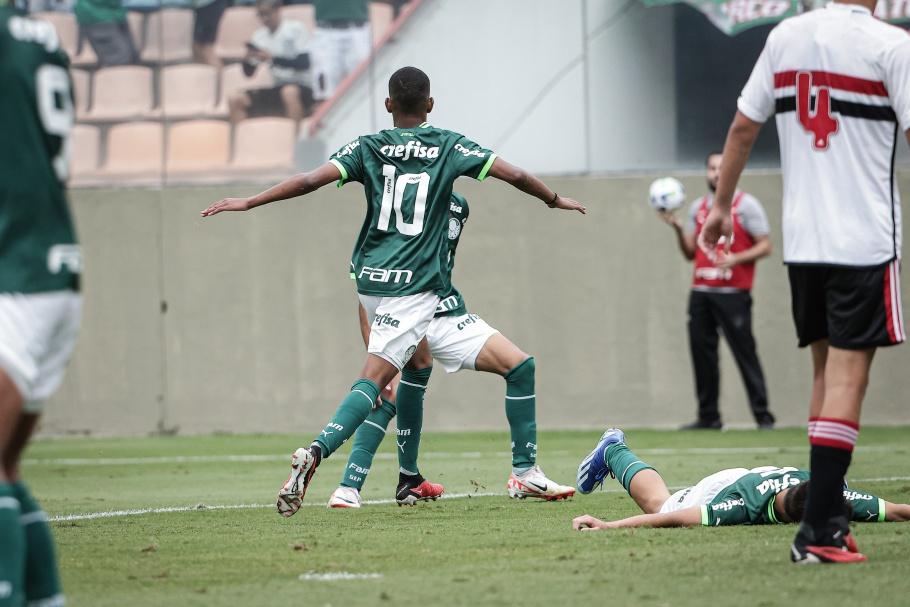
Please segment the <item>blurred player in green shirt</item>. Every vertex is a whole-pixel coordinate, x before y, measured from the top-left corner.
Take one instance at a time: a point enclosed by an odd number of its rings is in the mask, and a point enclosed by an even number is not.
[[[225,211],[244,211],[268,203],[310,193],[334,181],[363,183],[368,208],[354,251],[354,273],[361,302],[372,325],[367,359],[358,378],[330,421],[308,448],[301,447],[293,454],[291,475],[278,493],[278,512],[287,517],[298,511],[311,477],[322,459],[329,456],[352,435],[369,414],[384,387],[403,369],[403,380],[425,388],[433,358],[424,338],[442,295],[449,290],[446,232],[453,182],[462,175],[483,181],[488,175],[504,181],[555,208],[585,213],[584,205],[560,196],[536,177],[512,165],[458,133],[431,126],[426,119],[433,106],[428,76],[415,67],[404,67],[391,75],[385,107],[392,115],[394,128],[357,138],[335,153],[328,162],[312,171],[291,178],[251,198],[228,198],[215,203],[202,211],[203,218]]]
[[[79,324],[81,300],[78,290],[81,261],[65,193],[68,159],[68,141],[74,115],[68,62],[52,25],[32,19],[0,0],[0,131],[4,139],[0,149],[0,451],[4,456],[0,475],[0,606],[39,605],[50,607],[64,605],[52,538],[46,515],[20,478],[19,459],[37,424],[46,399],[57,389],[74,346]]]
[[[605,432],[597,446],[582,462],[579,468],[579,488],[582,493],[591,493],[609,475],[613,476],[637,503],[645,514],[614,521],[602,521],[587,514],[573,519],[573,528],[577,530],[592,530],[633,527],[655,527],[753,525],[800,522],[803,515],[810,482],[810,471],[789,467],[766,466],[750,469],[736,468],[719,471],[703,479],[693,486],[682,489],[671,495],[663,479],[655,469],[636,456],[626,445],[624,433],[620,429],[611,428]],[[852,520],[860,522],[910,521],[910,505],[892,503],[865,491],[845,488],[842,493],[852,512]]]

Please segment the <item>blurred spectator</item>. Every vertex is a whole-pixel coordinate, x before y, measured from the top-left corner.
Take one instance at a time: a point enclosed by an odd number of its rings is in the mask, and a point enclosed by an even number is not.
[[[313,0],[315,11],[316,27],[313,47],[314,59],[314,91],[316,99],[322,100],[330,97],[342,80],[369,56],[371,48],[371,30],[369,20],[368,0]]]
[[[231,4],[231,0],[193,0],[194,11],[193,48],[194,58],[196,62],[212,65],[220,68],[222,64],[221,60],[215,53],[215,41],[219,25],[224,12]]]
[[[88,40],[98,59],[99,66],[104,67],[137,63],[138,54],[132,39],[126,18],[126,12],[120,0],[76,0],[74,12],[79,25],[80,37]]]
[[[247,54],[243,63],[244,74],[251,77],[261,63],[269,64],[274,83],[274,87],[244,90],[229,98],[230,118],[235,122],[251,117],[279,115],[298,120],[309,114],[313,104],[311,82],[309,46],[309,32],[302,22],[282,19],[280,0],[257,0],[257,13],[263,24],[254,34],[247,46]]]

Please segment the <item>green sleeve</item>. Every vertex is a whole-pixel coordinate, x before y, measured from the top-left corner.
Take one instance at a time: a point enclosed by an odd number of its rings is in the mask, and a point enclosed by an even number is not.
[[[885,521],[886,512],[885,501],[881,498],[865,492],[848,489],[844,491],[844,497],[847,504],[851,507],[852,513],[852,520],[860,522],[881,522]]]
[[[341,178],[338,183],[339,187],[348,181],[352,181],[363,182],[364,173],[363,169],[362,146],[359,138],[343,147],[330,157],[329,162],[336,166],[339,170],[341,174]]]
[[[717,498],[709,504],[702,507],[702,525],[709,526],[725,526],[746,524],[750,523],[748,512],[743,499],[734,497],[730,497],[722,499]]]
[[[450,159],[456,168],[458,175],[470,177],[481,181],[486,178],[496,156],[491,150],[484,148],[465,137],[461,137],[452,149]]]

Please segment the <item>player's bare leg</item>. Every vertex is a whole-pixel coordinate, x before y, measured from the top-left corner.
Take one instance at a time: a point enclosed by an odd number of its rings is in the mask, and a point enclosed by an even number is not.
[[[809,421],[812,481],[802,524],[791,549],[791,559],[798,563],[838,562],[842,563],[859,562],[866,560],[858,551],[849,531],[842,491],[842,484],[851,460],[852,452],[858,435],[861,406],[868,385],[869,373],[875,350],[848,350],[831,347],[827,344],[816,343],[812,345],[814,371],[813,396],[810,406],[814,414],[820,400],[821,406]],[[823,364],[823,385],[819,386],[819,372]]]
[[[349,438],[363,422],[375,405],[380,393],[380,386],[386,386],[398,373],[397,367],[380,356],[369,353],[359,378],[353,385],[350,391],[340,404],[333,417],[309,447],[298,448],[292,456],[290,475],[278,493],[277,506],[279,513],[285,517],[293,516],[300,507],[310,481],[322,459],[329,456]]]
[[[548,501],[566,499],[574,495],[574,487],[561,485],[549,479],[536,463],[537,449],[535,377],[535,360],[500,333],[493,333],[486,342],[474,362],[474,368],[478,371],[494,373],[503,377],[506,381],[505,409],[511,432],[512,460],[512,471],[507,483],[510,497],[522,499],[529,497],[544,499]]]
[[[655,469],[645,469],[636,474],[630,482],[629,494],[645,514],[656,513],[660,511],[662,506],[671,495],[662,476]]]

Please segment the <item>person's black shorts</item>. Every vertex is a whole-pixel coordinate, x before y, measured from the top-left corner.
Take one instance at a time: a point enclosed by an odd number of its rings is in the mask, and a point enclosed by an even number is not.
[[[219,24],[224,12],[231,4],[233,0],[215,0],[208,5],[195,9],[195,16],[193,32],[193,41],[199,44],[206,45],[213,44],[216,38]]]
[[[281,89],[285,86],[293,86],[297,88],[299,97],[304,109],[304,115],[309,115],[313,105],[313,96],[310,88],[300,85],[280,85],[273,87],[249,89],[245,91],[250,99],[250,105],[247,112],[249,118],[272,116],[286,116],[286,110],[281,95]]]
[[[787,265],[791,288],[792,310],[800,348],[819,340],[828,339],[830,345],[837,348],[857,350],[899,344],[905,340],[900,294],[899,261],[895,260],[880,266],[858,268],[828,265]]]

